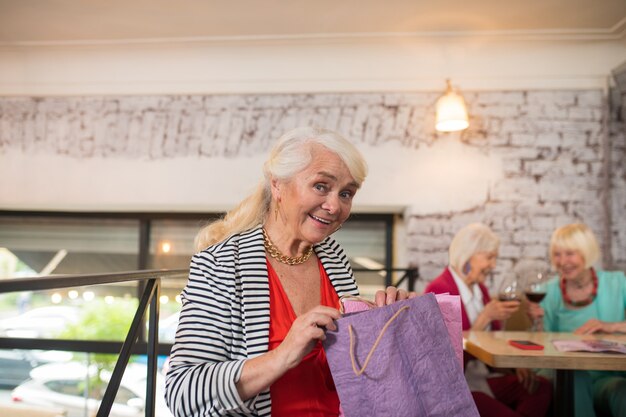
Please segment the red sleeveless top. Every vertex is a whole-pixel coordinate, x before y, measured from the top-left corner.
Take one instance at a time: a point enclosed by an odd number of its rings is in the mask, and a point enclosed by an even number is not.
[[[288,371],[270,386],[270,392],[272,401],[271,412],[273,417],[293,416],[312,417],[337,417],[339,413],[339,400],[321,342],[318,342],[310,353],[306,355],[298,366]],[[267,265],[269,276],[270,298],[270,313],[269,350],[273,350],[283,341],[296,317],[295,313],[276,273],[267,260]],[[321,305],[339,309],[339,298],[319,260]]]

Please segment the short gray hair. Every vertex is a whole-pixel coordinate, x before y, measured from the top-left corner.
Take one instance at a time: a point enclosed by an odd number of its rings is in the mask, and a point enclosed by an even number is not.
[[[452,241],[449,248],[449,264],[457,271],[461,272],[467,261],[474,255],[481,252],[497,252],[499,247],[500,241],[496,234],[487,226],[481,223],[473,223],[464,227],[457,232]]]

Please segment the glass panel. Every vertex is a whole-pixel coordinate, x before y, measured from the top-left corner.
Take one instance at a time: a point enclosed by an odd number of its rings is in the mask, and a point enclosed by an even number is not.
[[[194,247],[194,239],[199,230],[206,224],[206,220],[154,220],[151,226],[151,234],[149,264],[150,269],[188,269],[191,258],[195,252]],[[161,286],[159,332],[159,343],[173,343],[178,320],[178,315],[181,305],[180,294],[187,281],[187,277],[175,279],[162,279]]]
[[[361,220],[349,220],[333,236],[340,244],[349,258],[352,266],[355,271],[355,277],[362,296],[369,298],[373,297],[376,291],[385,288],[385,272],[373,272],[361,271],[361,269],[378,269],[385,268],[387,259],[386,248],[386,222],[383,220],[375,220],[371,221]]]
[[[138,265],[139,222],[135,220],[63,218],[57,217],[0,217],[0,279],[41,275],[105,273],[136,270]],[[122,329],[127,328],[134,313],[133,305],[136,305],[136,282],[75,288],[67,288],[43,291],[0,294],[0,336],[17,337],[123,340]],[[105,323],[101,317],[107,318]]]
[[[120,341],[124,340],[138,305],[137,299],[134,295],[135,289],[132,282],[126,285],[116,284],[111,284],[78,288],[60,289],[47,292],[34,292],[32,296],[35,306],[19,314],[7,310],[15,306],[7,302],[11,294],[0,295],[5,308],[3,312],[6,317],[0,321],[0,337],[49,338],[57,338],[79,340],[109,340]],[[46,299],[45,293],[51,293],[49,299],[55,304],[45,305]]]
[[[175,338],[175,334],[178,324],[179,314],[181,306],[180,302],[180,298],[178,298],[176,303],[170,303],[171,307],[176,307],[176,311],[170,311],[174,308],[169,309],[169,311],[165,312],[165,308],[162,308],[159,323],[159,328],[158,332],[159,336],[159,343],[173,343]]]
[[[60,218],[56,217],[0,217],[0,278],[67,273],[118,272],[137,269],[139,224],[138,220]],[[108,310],[107,306],[117,307],[116,311],[134,311],[134,306],[127,303],[136,296],[136,282],[66,289],[33,293],[0,294],[0,334],[23,337],[106,338],[113,340],[122,340],[119,326],[109,326],[111,331],[105,331],[97,326],[85,326],[89,319],[84,307],[90,305],[88,315],[93,316]],[[386,220],[368,220],[366,214],[348,221],[335,236],[349,256],[362,294],[367,297],[384,287],[385,272],[365,272],[358,269],[380,269],[386,264]],[[186,269],[194,252],[193,238],[212,215],[202,220],[155,220],[151,222],[151,238],[149,250],[148,267],[154,269]],[[186,278],[162,280],[161,305],[160,342],[172,342],[180,307],[180,292],[186,282]],[[130,321],[132,313],[122,321]],[[62,332],[70,325],[70,330]]]
[[[53,409],[59,411],[59,415],[66,415],[76,417],[89,417],[94,415],[104,394],[116,360],[118,355],[112,355],[41,351],[0,350],[0,405],[13,405],[38,409],[45,405],[47,410]],[[128,416],[139,417],[144,415],[146,392],[147,368],[145,364],[145,356],[133,356],[125,371],[111,411],[111,416]],[[163,417],[172,416],[164,402],[164,375],[158,371],[156,389],[156,415]]]
[[[3,249],[0,253],[0,278],[12,277],[36,274],[44,275],[57,274],[72,274],[127,271],[137,269],[138,247],[138,220],[90,219],[63,218],[53,217],[0,217],[0,245]]]
[[[193,220],[154,220],[151,224],[151,233],[149,267],[153,269],[185,269],[189,267],[190,259],[195,252],[194,247],[194,237],[207,221]]]

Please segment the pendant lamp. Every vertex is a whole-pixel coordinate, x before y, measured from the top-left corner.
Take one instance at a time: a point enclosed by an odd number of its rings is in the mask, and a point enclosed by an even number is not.
[[[447,86],[445,94],[440,97],[436,104],[436,130],[444,132],[451,132],[465,129],[469,126],[467,109],[463,97],[455,92],[452,87],[449,79],[446,80]]]

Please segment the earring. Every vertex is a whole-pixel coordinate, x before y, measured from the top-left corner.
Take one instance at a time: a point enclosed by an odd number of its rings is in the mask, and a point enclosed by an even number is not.
[[[275,217],[275,221],[278,221],[278,218],[279,204],[277,200],[276,205],[274,211]]]
[[[469,262],[466,262],[464,265],[463,270],[463,272],[466,276],[471,270],[471,266]]]

